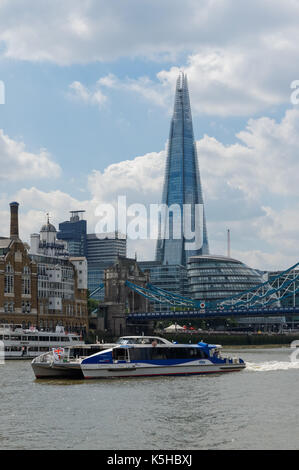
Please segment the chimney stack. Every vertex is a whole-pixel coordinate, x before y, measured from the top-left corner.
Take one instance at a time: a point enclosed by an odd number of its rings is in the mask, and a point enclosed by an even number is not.
[[[19,232],[18,215],[18,211],[19,203],[15,202],[11,202],[13,203],[10,203],[10,214],[11,218],[10,223],[10,238],[13,239],[18,239],[19,237]]]

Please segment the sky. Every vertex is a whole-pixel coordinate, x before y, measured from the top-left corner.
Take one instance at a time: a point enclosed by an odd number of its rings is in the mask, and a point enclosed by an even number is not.
[[[5,87],[5,100],[0,106],[0,202],[1,236],[9,236],[9,202],[16,200],[20,203],[20,235],[25,242],[44,225],[47,211],[54,226],[69,218],[69,210],[86,210],[89,233],[93,233],[97,224],[99,204],[114,204],[119,195],[126,195],[128,204],[161,202],[166,148],[174,99],[175,83],[180,69],[187,73],[211,254],[226,254],[227,228],[231,234],[231,255],[256,269],[284,269],[298,262],[299,198],[299,105],[294,97],[299,76],[298,61],[299,30],[298,26],[299,0],[255,0],[163,0],[117,0],[110,2],[99,0],[0,0],[0,100]],[[142,260],[154,258],[155,240],[130,240],[127,254]]]

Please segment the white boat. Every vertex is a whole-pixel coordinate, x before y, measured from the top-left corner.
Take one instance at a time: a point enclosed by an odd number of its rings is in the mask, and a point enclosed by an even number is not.
[[[100,378],[137,377],[169,375],[190,375],[220,373],[238,371],[243,369],[247,366],[241,358],[222,357],[220,353],[221,346],[217,345],[212,345],[202,342],[195,344],[175,344],[163,338],[155,337],[136,336],[120,338],[119,343],[114,347],[90,356],[81,361],[81,368],[85,379]]]
[[[68,346],[83,345],[84,342],[77,333],[66,333],[63,326],[57,326],[55,332],[39,331],[33,327],[29,329],[23,329],[21,325],[16,325],[4,324],[0,326],[0,339],[4,344],[4,359],[32,359],[54,348],[56,348]]]

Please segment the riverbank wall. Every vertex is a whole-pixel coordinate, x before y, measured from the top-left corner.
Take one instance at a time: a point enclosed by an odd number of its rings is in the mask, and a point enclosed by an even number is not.
[[[274,345],[290,345],[292,341],[299,340],[299,333],[269,334],[258,334],[250,333],[240,334],[224,332],[223,333],[213,332],[204,332],[200,333],[194,333],[190,334],[182,333],[177,333],[167,334],[159,333],[159,335],[171,341],[175,341],[179,343],[190,343],[194,344],[203,341],[212,344],[219,344],[223,346],[251,346]]]

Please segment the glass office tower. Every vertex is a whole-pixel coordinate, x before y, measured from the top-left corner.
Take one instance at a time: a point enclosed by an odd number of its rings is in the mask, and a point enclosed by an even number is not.
[[[181,72],[178,78],[176,88],[174,110],[170,128],[162,202],[169,210],[173,204],[180,210],[169,211],[166,219],[160,218],[160,226],[155,259],[163,264],[171,264],[186,265],[190,256],[209,254],[208,240],[203,202],[196,147],[194,137],[187,79],[186,75]],[[201,244],[194,243],[195,239],[186,234],[184,223],[185,213],[188,217],[190,232],[200,233]],[[184,205],[189,207],[189,214],[183,210]],[[190,249],[190,242],[193,246]]]
[[[71,256],[79,257],[82,256],[87,257],[87,244],[86,240],[87,232],[87,222],[83,218],[84,210],[79,210],[77,211],[71,211],[71,216],[69,221],[66,221],[59,224],[59,231],[57,234],[57,239],[67,241],[68,245],[68,250]]]

